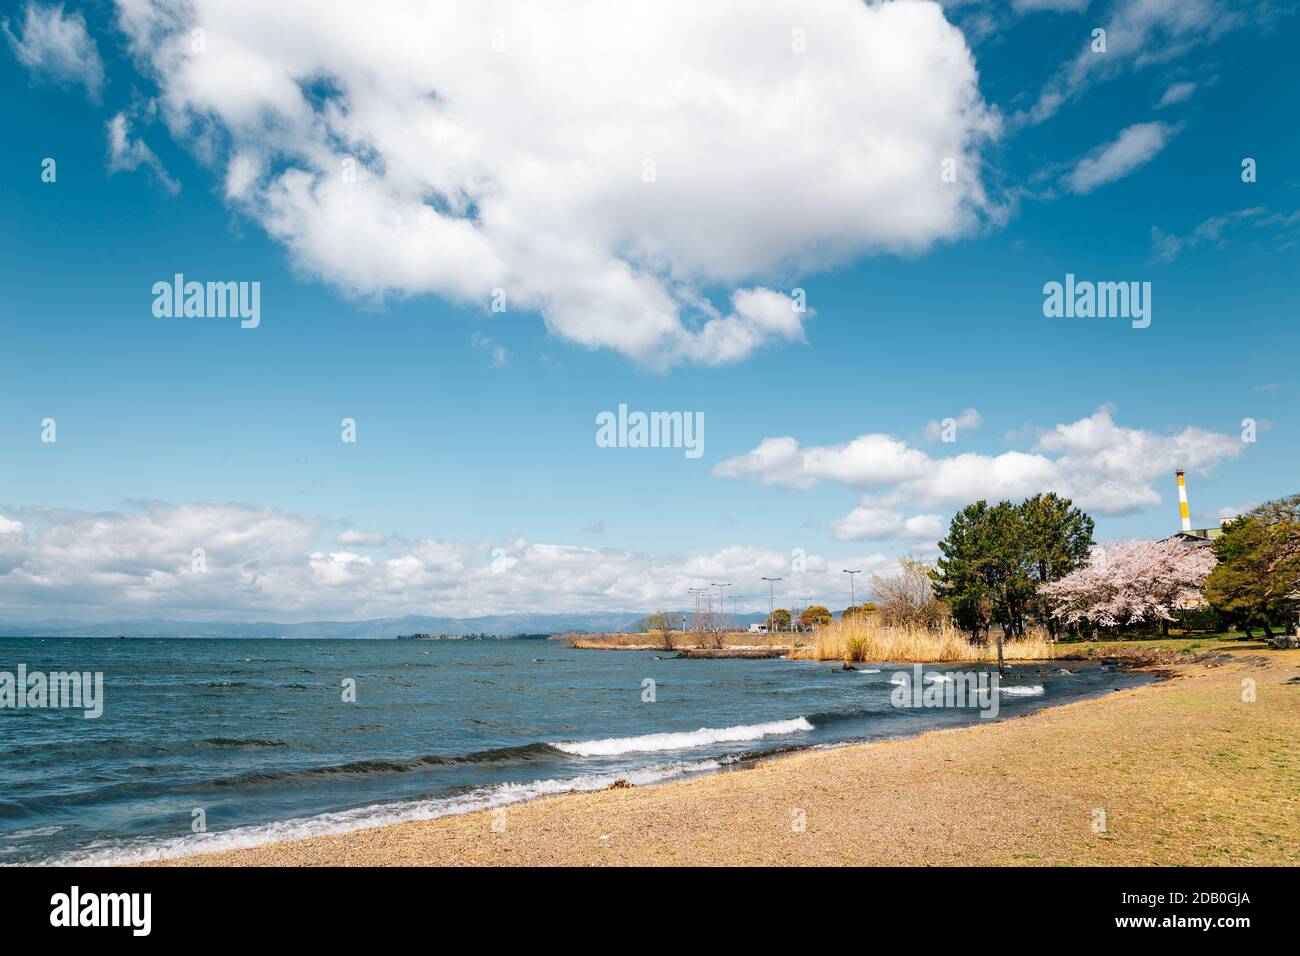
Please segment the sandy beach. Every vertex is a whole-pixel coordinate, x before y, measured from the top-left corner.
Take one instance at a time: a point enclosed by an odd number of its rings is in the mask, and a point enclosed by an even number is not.
[[[512,806],[502,815],[482,812],[166,861],[161,865],[324,866],[355,865],[1216,865],[1300,863],[1300,651],[1276,652],[1240,645],[1231,654],[1167,668],[1169,680],[996,723],[927,733],[922,736],[773,758],[753,767],[657,786],[565,795]],[[1242,700],[1249,681],[1253,682],[1255,701]]]

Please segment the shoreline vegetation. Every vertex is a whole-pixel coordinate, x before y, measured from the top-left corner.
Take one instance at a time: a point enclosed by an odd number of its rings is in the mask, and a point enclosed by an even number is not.
[[[1143,641],[1136,650],[1150,660],[1175,659],[1164,681],[1043,709],[1017,718],[870,743],[765,758],[744,769],[645,787],[624,786],[592,793],[571,793],[473,813],[170,860],[153,865],[1289,865],[1300,864],[1300,751],[1293,743],[1300,720],[1300,650],[1272,650],[1260,642],[1206,638]],[[1123,645],[1096,643],[1088,656],[1122,655]]]
[[[1158,629],[1165,638],[1177,629],[1233,630],[1260,626],[1272,648],[1300,648],[1300,494],[1267,503],[1217,529],[1190,530],[1159,541],[1122,541],[1099,548],[1093,540],[1094,520],[1066,499],[1048,492],[1017,503],[976,501],[954,515],[934,563],[904,555],[893,573],[870,575],[871,602],[846,607],[837,620],[825,604],[770,609],[764,634],[726,630],[722,584],[717,584],[718,614],[714,614],[711,590],[697,605],[691,632],[672,630],[671,623],[686,616],[659,610],[637,624],[643,635],[568,635],[573,648],[685,651],[681,657],[771,657],[779,647],[788,659],[815,661],[970,662],[1043,661],[1096,653],[1062,647],[1109,636],[1131,637]]]
[[[862,615],[833,621],[810,632],[751,633],[746,631],[724,632],[652,632],[640,634],[562,635],[570,646],[578,649],[671,651],[688,658],[783,656],[791,660],[833,661],[851,663],[868,661],[929,662],[997,662],[997,643],[972,644],[969,635],[946,622],[932,628],[907,625],[884,627],[875,616]],[[1062,645],[1049,642],[1044,635],[1032,630],[1025,637],[1004,643],[1004,658],[1009,661],[1048,660],[1058,658]]]
[[[972,645],[966,633],[946,626],[936,629],[883,627],[871,619],[861,622],[852,618],[843,628],[840,621],[812,633],[753,634],[748,632],[698,633],[675,633],[670,647],[658,635],[650,633],[567,634],[553,636],[574,649],[659,652],[685,659],[769,659],[773,658],[838,663],[886,662],[897,663],[997,663],[996,643]],[[1099,640],[1069,639],[1049,641],[1042,632],[1030,629],[1025,638],[1004,642],[1004,661],[1009,664],[1043,661],[1096,660],[1119,662],[1129,666],[1148,666],[1185,662],[1212,649],[1237,646],[1235,642],[1259,640],[1246,632],[1192,632],[1162,636],[1151,635]]]

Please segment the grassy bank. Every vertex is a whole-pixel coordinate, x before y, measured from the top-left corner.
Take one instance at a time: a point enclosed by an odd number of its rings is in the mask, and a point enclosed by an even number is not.
[[[967,634],[947,624],[936,630],[908,627],[884,628],[872,617],[835,621],[810,635],[795,635],[811,639],[808,643],[795,646],[789,656],[793,659],[832,661],[988,662],[997,660],[996,639],[985,645],[972,644]],[[1007,660],[1049,660],[1055,656],[1054,646],[1036,635],[1004,643],[1004,654]]]
[[[186,865],[1073,865],[1300,865],[1300,752],[1294,741],[1300,711],[1300,651],[1259,651],[1239,645],[1220,661],[1175,665],[1173,679],[994,723],[932,732],[919,736],[766,760],[754,768],[658,786],[560,796],[509,807],[503,820],[489,811],[186,859]]]

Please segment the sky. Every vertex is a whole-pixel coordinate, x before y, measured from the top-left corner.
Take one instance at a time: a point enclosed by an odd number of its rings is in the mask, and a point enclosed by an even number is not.
[[[0,377],[0,619],[303,619],[691,608],[690,588],[727,583],[740,611],[766,610],[771,576],[778,603],[847,605],[853,568],[860,591],[907,554],[931,558],[952,514],[966,503],[1058,491],[1096,518],[1098,540],[1163,537],[1179,529],[1174,469],[1184,468],[1197,528],[1296,490],[1299,194],[1295,4],[1212,0],[1016,0],[1012,2],[756,2],[343,4],[122,1],[8,4],[0,26],[0,271],[5,374]],[[167,315],[155,286],[184,282],[257,284],[257,317]],[[620,408],[704,422],[694,449],[600,440],[599,417]],[[1123,282],[1132,299],[1118,315],[1047,314],[1048,287]]]

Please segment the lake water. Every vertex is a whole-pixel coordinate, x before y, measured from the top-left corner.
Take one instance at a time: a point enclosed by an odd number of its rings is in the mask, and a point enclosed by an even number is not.
[[[901,709],[891,704],[892,676],[909,665],[864,664],[855,672],[835,672],[832,664],[775,660],[678,660],[657,652],[572,650],[555,641],[139,640],[0,638],[0,672],[103,672],[103,716],[86,720],[81,710],[0,708],[0,864],[126,861],[233,847],[497,806],[543,794],[604,787],[621,778],[638,785],[727,769],[764,753],[913,734],[937,727],[984,722],[973,708]],[[1069,662],[1016,666],[999,696],[1000,718],[1149,681],[1149,674]],[[343,701],[346,681],[355,681],[355,702]],[[926,665],[937,678],[957,665]]]

